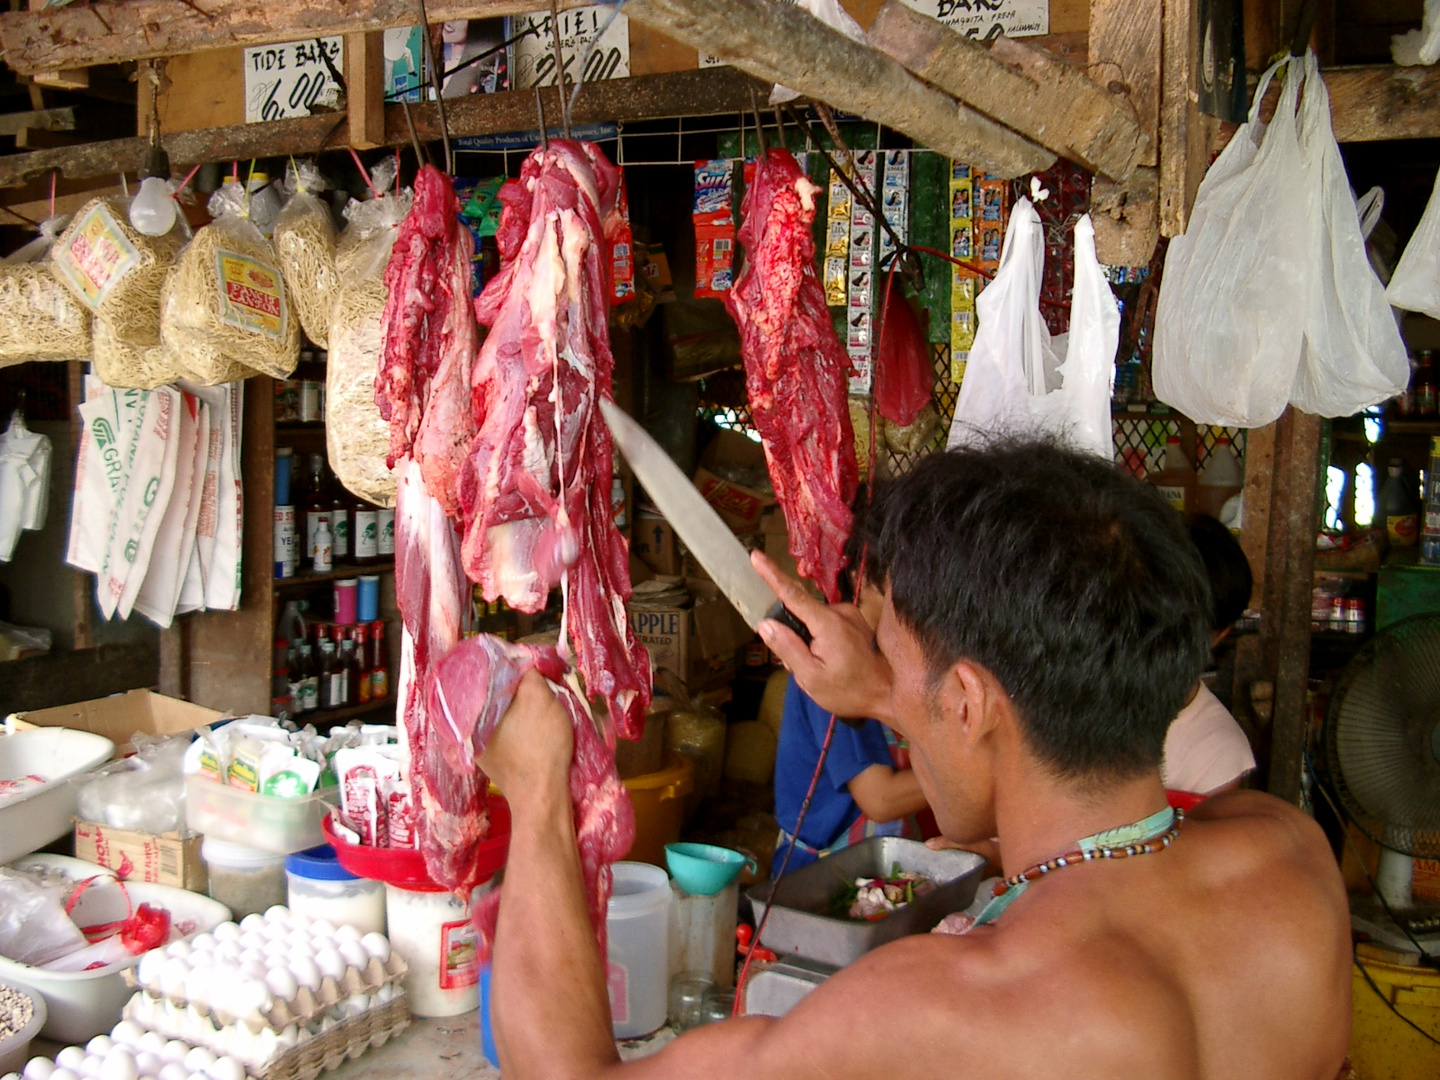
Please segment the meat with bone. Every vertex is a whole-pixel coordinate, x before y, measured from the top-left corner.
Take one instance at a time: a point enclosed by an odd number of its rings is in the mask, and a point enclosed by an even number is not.
[[[376,402],[390,426],[390,467],[409,453],[420,465],[427,489],[453,519],[461,517],[456,480],[475,431],[469,399],[470,378],[477,345],[477,329],[470,309],[472,234],[459,223],[459,202],[449,177],[427,164],[415,178],[413,207],[400,226],[384,276],[388,296],[382,320],[384,351],[376,382]]]
[[[739,236],[746,260],[725,302],[740,328],[748,398],[753,420],[762,438],[770,475],[787,523],[791,551],[801,574],[815,581],[832,603],[839,599],[837,577],[843,566],[843,547],[852,527],[851,505],[859,478],[847,401],[849,361],[835,333],[815,266],[812,224],[818,187],[809,181],[787,149],[771,149],[760,160],[742,203]]]
[[[607,331],[610,262],[606,235],[622,223],[614,210],[620,174],[593,144],[554,139],[525,160],[520,178],[501,189],[503,208],[497,239],[503,265],[474,304],[477,319],[490,327],[473,368],[473,408],[478,427],[461,473],[459,491],[465,527],[462,551],[466,574],[481,585],[487,601],[502,598],[518,611],[540,611],[552,586],[565,585],[567,638],[573,643],[588,694],[606,699],[613,727],[624,738],[638,738],[650,697],[649,662],[628,626],[624,605],[630,594],[626,545],[611,516],[612,452],[608,428],[598,413],[597,400],[610,395],[613,366]]]
[[[511,644],[483,634],[460,642],[434,664],[427,683],[426,712],[431,720],[432,743],[451,775],[483,777],[476,767],[476,757],[483,752],[510,703],[522,676],[533,666],[547,678],[574,728],[574,748],[569,775],[574,822],[590,913],[602,956],[606,953],[606,911],[612,883],[611,864],[629,851],[636,829],[629,796],[616,771],[613,756],[595,724],[585,700],[564,679],[566,663],[553,649]],[[477,904],[474,918],[480,931],[482,960],[490,955],[500,892],[494,889]],[[474,884],[468,878],[436,878],[442,883],[460,890]]]

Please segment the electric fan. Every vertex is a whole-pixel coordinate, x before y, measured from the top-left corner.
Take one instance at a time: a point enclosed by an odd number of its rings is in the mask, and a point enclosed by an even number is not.
[[[1411,892],[1415,859],[1440,859],[1440,613],[1410,617],[1377,633],[1349,662],[1334,690],[1325,729],[1324,753],[1328,774],[1348,816],[1382,846],[1376,881],[1377,897],[1352,897],[1352,923],[1376,939],[1401,950],[1414,950],[1405,930],[1432,953],[1440,942],[1440,905],[1416,900]]]

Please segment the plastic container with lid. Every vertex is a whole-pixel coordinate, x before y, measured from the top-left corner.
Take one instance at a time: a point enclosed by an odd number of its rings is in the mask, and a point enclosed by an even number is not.
[[[208,872],[210,897],[230,908],[234,919],[238,921],[246,915],[265,912],[269,907],[286,903],[285,855],[257,849],[207,836],[200,850]]]
[[[187,826],[192,831],[214,838],[283,855],[308,849],[325,842],[320,823],[329,808],[324,800],[328,792],[333,799],[334,788],[324,789],[299,798],[284,798],[246,791],[193,774],[185,777]]]
[[[607,980],[614,1036],[620,1040],[650,1035],[666,1022],[669,975],[669,909],[672,896],[668,875],[664,870],[646,863],[620,862],[613,865],[613,891],[607,906],[606,928],[608,937]]]
[[[386,897],[383,883],[359,877],[341,866],[332,847],[327,844],[285,857],[285,868],[288,887],[288,907],[313,919],[325,919],[337,926],[350,925],[363,933],[386,933]]]
[[[405,960],[410,969],[403,982],[411,1014],[425,1018],[443,1018],[476,1011],[479,1001],[479,976],[478,937],[471,918],[471,907],[442,886],[413,884],[403,888],[388,883],[385,887],[387,920],[392,948]]]

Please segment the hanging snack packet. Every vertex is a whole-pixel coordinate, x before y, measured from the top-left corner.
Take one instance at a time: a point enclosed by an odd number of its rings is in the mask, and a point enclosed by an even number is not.
[[[332,760],[339,786],[341,815],[350,828],[359,834],[361,843],[367,846],[388,847],[387,789],[402,774],[399,762],[376,747],[359,747],[337,751]]]
[[[734,224],[732,210],[733,188],[733,166],[727,158],[696,162],[694,198],[692,217],[695,230],[696,258],[695,297],[723,299],[733,284]]]
[[[187,377],[204,386],[235,382],[253,371],[285,379],[298,364],[300,334],[273,246],[248,218],[248,197],[244,188],[232,179],[211,197],[209,208],[215,220],[198,231],[177,262],[173,279],[168,283],[161,322],[161,338]]]
[[[338,283],[335,261],[336,233],[329,209],[317,194],[326,187],[323,175],[313,163],[302,162],[288,167],[284,187],[291,195],[274,222],[273,240],[291,303],[306,336],[321,349],[328,349],[329,320]]]
[[[347,205],[345,212],[349,223],[340,239],[336,259],[339,282],[330,321],[326,393],[327,450],[330,466],[341,483],[354,494],[381,507],[395,505],[396,477],[387,462],[390,447],[388,423],[380,414],[375,395],[375,382],[382,350],[381,318],[387,298],[383,276],[400,223],[409,212],[412,198],[409,190]]]
[[[0,266],[0,367],[31,360],[56,361],[88,358],[90,354],[90,312],[56,278],[49,265],[51,249],[59,232],[70,219],[62,216],[48,219],[40,225],[40,236],[5,259]]]

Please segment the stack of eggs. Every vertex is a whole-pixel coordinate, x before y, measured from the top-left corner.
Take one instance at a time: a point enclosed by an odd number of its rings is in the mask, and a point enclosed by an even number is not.
[[[261,915],[254,914],[145,955],[129,977],[140,990],[125,1007],[124,1017],[150,1031],[236,1058],[253,1075],[262,1076],[279,1057],[349,1021],[383,1009],[404,1008],[399,983],[408,969],[383,935],[331,924],[276,905]],[[99,1077],[94,1080],[137,1080],[130,1077]],[[233,1076],[211,1080],[243,1080]],[[162,1080],[191,1080],[174,1076]]]
[[[2,1080],[83,1080],[245,1080],[248,1072],[234,1057],[217,1055],[202,1047],[196,1047],[143,1030],[135,1023],[121,1020],[109,1035],[97,1035],[83,1047],[69,1046],[60,1051],[53,1061],[46,1057],[32,1057],[21,1074],[10,1074]]]

